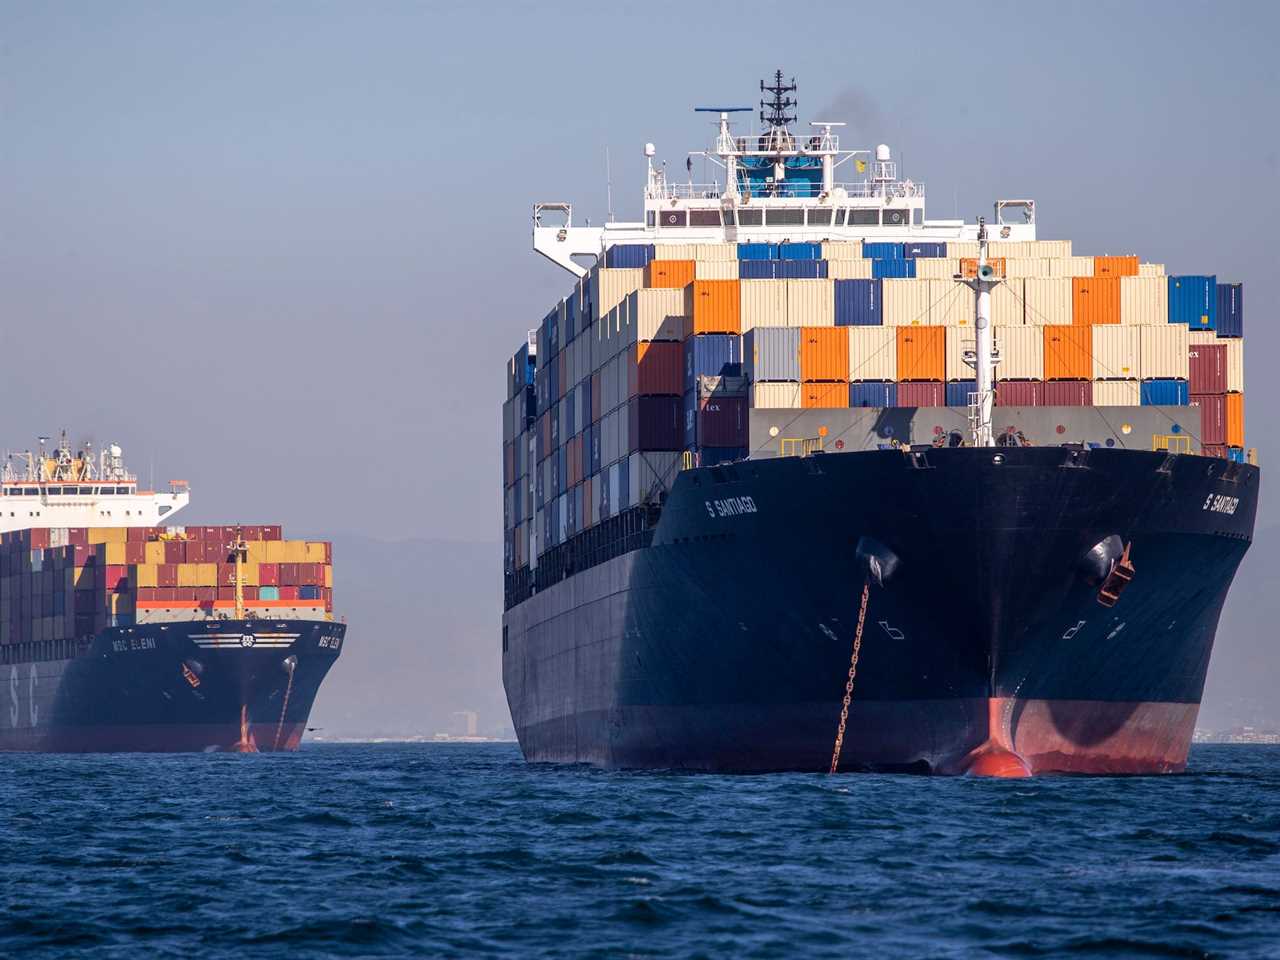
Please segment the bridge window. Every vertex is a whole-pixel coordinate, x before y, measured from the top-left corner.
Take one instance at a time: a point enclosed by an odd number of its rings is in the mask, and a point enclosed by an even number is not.
[[[848,221],[849,225],[868,226],[878,225],[879,210],[871,209],[854,208],[849,211],[849,216]]]
[[[721,221],[720,210],[693,210],[689,211],[689,225],[694,227],[701,226],[721,226]]]
[[[655,222],[656,216],[654,211],[651,210],[646,212],[646,223],[647,227],[651,228],[655,226]]]
[[[688,211],[682,209],[678,210],[663,210],[659,215],[659,225],[665,228],[684,227],[688,227]]]
[[[887,209],[883,211],[883,224],[887,226],[900,226],[907,224],[907,211],[902,209]]]
[[[819,226],[828,227],[832,225],[832,216],[833,210],[830,208],[811,208],[808,212],[808,224],[811,226]]]
[[[922,224],[923,216],[923,212],[921,208],[912,208],[912,223],[918,226]]]
[[[766,214],[766,221],[769,226],[796,225],[804,226],[804,210],[797,208],[782,208],[780,209],[769,209]]]
[[[763,222],[763,210],[758,209],[739,209],[737,212],[737,221],[739,226],[761,226]]]

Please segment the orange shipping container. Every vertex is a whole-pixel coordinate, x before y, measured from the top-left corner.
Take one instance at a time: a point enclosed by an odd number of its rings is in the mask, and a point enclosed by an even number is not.
[[[849,403],[849,389],[846,383],[832,382],[802,383],[801,394],[801,407],[810,409],[817,408],[847,408]]]
[[[1120,323],[1120,277],[1074,277],[1072,281],[1072,321],[1074,325],[1116,324]]]
[[[1044,380],[1090,380],[1092,372],[1092,332],[1089,327],[1077,325],[1053,325],[1043,327],[1044,345]]]
[[[1242,393],[1227,393],[1226,398],[1226,432],[1227,446],[1243,448],[1245,435],[1244,426],[1244,402]]]
[[[715,333],[741,333],[740,289],[738,280],[695,280],[693,284],[693,307],[690,334]]]
[[[963,258],[960,260],[961,274],[967,278],[976,278],[978,258]],[[994,268],[995,275],[999,277],[1006,277],[1006,257],[989,257],[988,264]]]
[[[1134,256],[1099,256],[1094,258],[1094,277],[1102,277],[1136,276],[1139,274],[1138,257]]]
[[[848,381],[849,351],[848,327],[824,327],[806,326],[800,328],[800,368],[802,381]]]
[[[683,383],[683,345],[678,341],[654,341],[635,343],[629,365],[629,396],[654,395],[677,395],[682,393]]]
[[[897,327],[897,381],[944,381],[946,377],[946,328],[939,326]]]
[[[645,286],[651,288],[683,288],[695,280],[695,260],[652,260],[646,268],[645,277]]]

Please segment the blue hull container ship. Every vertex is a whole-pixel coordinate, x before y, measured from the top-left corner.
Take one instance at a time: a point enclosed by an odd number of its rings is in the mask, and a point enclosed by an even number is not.
[[[530,761],[717,771],[887,770],[1011,776],[1051,773],[1160,773],[1184,769],[1220,614],[1254,529],[1260,473],[1244,441],[1242,289],[1203,274],[1181,278],[1135,257],[1074,256],[1069,242],[1037,239],[1033,200],[997,201],[992,223],[926,219],[923,185],[900,177],[889,149],[841,150],[835,122],[792,133],[795,85],[778,76],[763,88],[759,133],[736,135],[723,107],[715,148],[699,156],[721,173],[712,183],[671,183],[650,157],[643,222],[574,227],[569,203],[536,204],[533,247],[577,279],[508,364],[504,419],[505,609],[502,628],[503,681],[522,750]]]

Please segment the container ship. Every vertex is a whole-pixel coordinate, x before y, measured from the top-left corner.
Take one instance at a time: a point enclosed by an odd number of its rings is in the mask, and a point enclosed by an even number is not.
[[[574,278],[508,363],[503,425],[505,564],[502,657],[505,691],[523,753],[531,761],[583,762],[609,767],[749,771],[891,770],[1002,775],[1171,772],[1184,769],[1220,612],[1254,527],[1260,472],[1243,436],[1243,287],[1208,274],[1175,275],[1134,255],[1081,256],[1068,241],[1039,239],[1034,200],[998,200],[989,222],[929,218],[924,184],[901,177],[889,146],[842,150],[834,121],[794,133],[795,84],[778,75],[762,87],[759,134],[733,131],[736,108],[719,108],[715,146],[688,157],[689,182],[669,180],[649,143],[643,221],[577,227],[570,203],[534,205],[533,248]],[[717,172],[712,182],[693,183],[694,160]]]
[[[144,491],[125,466],[120,446],[72,451],[65,434],[52,452],[41,437],[39,451],[7,456],[0,470],[0,680],[0,749],[49,752],[206,751],[247,752],[297,750],[319,685],[341,650],[347,628],[333,617],[331,547],[328,542],[284,540],[280,525],[172,526],[168,521],[190,502],[187,484],[173,481],[168,492]]]

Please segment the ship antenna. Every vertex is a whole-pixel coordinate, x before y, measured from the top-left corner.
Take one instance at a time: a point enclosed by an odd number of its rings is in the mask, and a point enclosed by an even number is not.
[[[795,115],[789,115],[787,111],[797,106],[796,100],[788,95],[796,91],[797,87],[793,76],[788,84],[784,83],[782,70],[778,69],[775,73],[773,85],[766,85],[765,81],[760,81],[761,92],[772,93],[772,98],[767,101],[763,98],[760,103],[760,124],[770,127],[785,127],[796,120]]]
[[[985,218],[978,217],[979,254],[974,278],[957,278],[975,291],[975,327],[976,341],[972,361],[975,371],[975,392],[969,395],[969,418],[973,444],[977,447],[990,447],[995,445],[992,430],[992,412],[994,397],[995,365],[1000,361],[991,324],[991,290],[1002,281],[988,261],[988,244]]]

